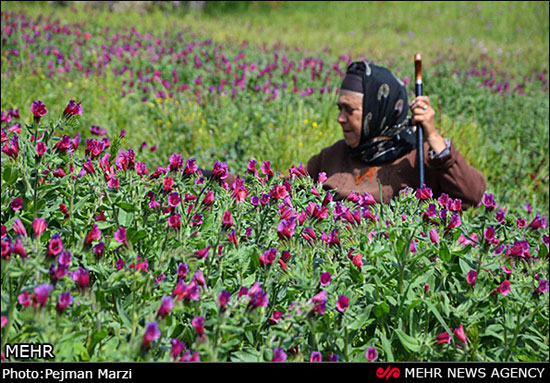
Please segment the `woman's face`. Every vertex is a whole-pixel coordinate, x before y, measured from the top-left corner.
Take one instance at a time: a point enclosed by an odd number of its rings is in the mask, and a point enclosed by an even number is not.
[[[340,92],[338,100],[336,104],[339,110],[337,121],[341,125],[346,143],[349,147],[353,148],[358,146],[360,142],[361,136],[362,110],[363,100],[363,94],[350,91],[342,90]]]

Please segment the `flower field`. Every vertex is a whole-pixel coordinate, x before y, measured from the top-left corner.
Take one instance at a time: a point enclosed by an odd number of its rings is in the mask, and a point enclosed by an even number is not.
[[[513,78],[484,66],[458,70],[450,58],[430,64],[434,97],[440,100],[440,126],[487,177],[490,185],[479,206],[463,212],[460,199],[432,195],[430,188],[406,189],[389,205],[375,203],[374,196],[353,194],[346,201],[337,201],[322,186],[324,179],[310,180],[300,162],[340,137],[334,114],[335,91],[351,55],[320,53],[207,39],[189,29],[143,32],[138,25],[106,26],[81,16],[82,8],[70,10],[82,19],[69,24],[45,13],[34,17],[32,9],[5,10],[2,4],[2,46],[1,279],[2,352],[7,343],[52,343],[58,361],[548,361],[549,326],[548,287],[548,130],[548,89],[545,69]],[[503,118],[498,134],[487,135],[497,112],[486,105],[523,106],[525,110],[511,121]],[[525,123],[534,130],[533,139],[503,152],[517,136],[517,124],[528,112],[538,117]],[[448,116],[470,99],[467,113],[480,112],[479,121],[467,114],[457,122]],[[396,72],[410,85],[410,69]],[[232,185],[225,182],[229,172],[240,175]],[[204,177],[201,169],[212,171],[212,178]],[[505,117],[512,112],[496,108]],[[520,178],[516,169],[528,172]]]

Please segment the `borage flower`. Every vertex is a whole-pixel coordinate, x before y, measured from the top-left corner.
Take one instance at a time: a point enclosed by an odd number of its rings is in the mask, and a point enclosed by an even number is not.
[[[375,347],[368,347],[365,353],[365,355],[368,361],[371,362],[372,362],[377,359],[378,355],[377,350]]]
[[[142,342],[143,347],[148,348],[149,348],[151,343],[156,340],[160,338],[161,332],[160,330],[157,322],[151,322],[147,324],[146,331],[143,338],[143,344]]]

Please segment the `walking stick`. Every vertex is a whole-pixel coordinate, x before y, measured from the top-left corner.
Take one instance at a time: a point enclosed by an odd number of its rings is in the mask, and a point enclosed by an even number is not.
[[[419,188],[421,188],[425,185],[424,178],[424,162],[423,129],[421,124],[417,124],[416,134],[417,142],[417,158],[419,181]],[[414,58],[415,64],[415,93],[417,97],[423,95],[422,72],[422,68],[421,57],[420,53],[417,53]]]

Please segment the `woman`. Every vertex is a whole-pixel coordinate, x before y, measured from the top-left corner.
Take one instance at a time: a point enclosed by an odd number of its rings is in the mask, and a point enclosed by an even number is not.
[[[340,89],[337,105],[339,109],[338,121],[342,128],[344,138],[311,158],[305,168],[313,179],[318,179],[320,172],[325,172],[327,179],[323,184],[325,189],[335,189],[337,199],[347,198],[352,191],[358,194],[370,193],[379,203],[381,185],[383,202],[387,203],[406,187],[418,187],[418,172],[416,158],[416,124],[421,124],[424,130],[425,168],[425,182],[427,187],[431,188],[435,197],[445,193],[451,197],[461,199],[463,208],[474,206],[480,202],[486,186],[484,176],[468,164],[449,139],[444,139],[436,129],[434,119],[435,113],[427,96],[417,96],[409,107],[413,116],[408,118],[406,86],[387,69],[364,62],[353,62],[348,68]]]

